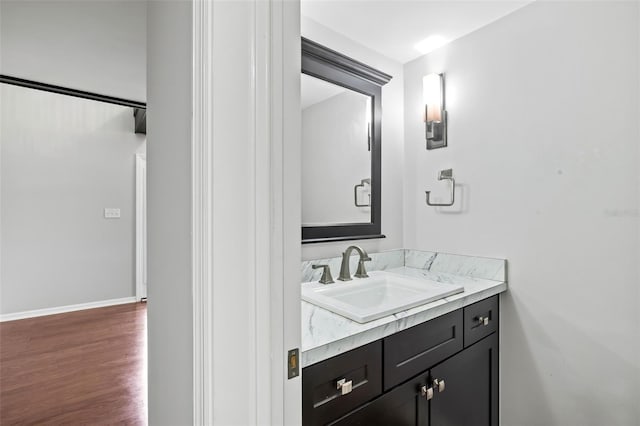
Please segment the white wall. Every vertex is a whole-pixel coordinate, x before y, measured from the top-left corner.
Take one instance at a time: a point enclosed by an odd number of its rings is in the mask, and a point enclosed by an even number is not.
[[[139,0],[115,1],[65,1],[51,0],[41,1],[3,0],[0,4],[0,73],[16,77],[144,102],[146,97],[146,2]]]
[[[147,127],[149,144],[147,153],[148,211],[148,352],[149,425],[193,425],[193,346],[191,268],[191,92],[192,58],[191,42],[192,30],[192,3],[187,1],[149,1],[148,6],[148,53],[147,62],[148,100]]]
[[[637,2],[536,2],[439,50],[405,65],[405,246],[415,248],[507,258],[509,262],[509,291],[502,297],[501,362],[501,413],[503,425],[628,425],[640,423],[640,283],[639,106],[639,14]],[[421,98],[421,76],[433,71],[445,71],[450,122],[448,149],[425,151]],[[424,205],[424,190],[431,189],[444,199],[447,185],[436,180],[438,170],[452,166],[459,185],[457,207],[441,210]]]
[[[371,219],[371,207],[356,207],[354,200],[354,185],[360,184],[361,180],[371,178],[371,155],[368,147],[367,96],[346,89],[342,93],[309,106],[302,110],[302,189],[302,226],[337,223],[369,223]],[[369,204],[369,184],[363,189],[359,190],[358,204]]]
[[[133,113],[131,108],[3,84],[0,88],[2,100],[0,122],[1,168],[1,243],[2,265],[0,281],[1,299],[0,312],[4,314],[135,296],[135,154],[144,150],[145,137],[134,133]],[[104,219],[103,208],[121,208],[121,219]]]
[[[374,252],[403,247],[402,207],[403,203],[402,183],[403,151],[403,86],[402,65],[307,18],[302,17],[301,28],[303,36],[380,70],[393,76],[392,80],[382,88],[382,214],[382,232],[388,238],[376,240],[365,240],[349,242],[306,244],[302,248],[302,256],[304,260],[337,256],[351,243],[360,245],[367,251]]]

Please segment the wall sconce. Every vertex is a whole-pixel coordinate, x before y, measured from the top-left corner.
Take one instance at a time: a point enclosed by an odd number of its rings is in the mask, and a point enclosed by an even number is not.
[[[444,74],[431,73],[423,77],[423,100],[425,107],[426,139],[428,150],[447,147],[447,113],[445,109],[444,82]]]

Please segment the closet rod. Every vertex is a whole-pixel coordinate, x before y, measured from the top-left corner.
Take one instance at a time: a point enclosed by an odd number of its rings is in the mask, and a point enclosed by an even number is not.
[[[135,108],[146,109],[146,103],[109,96],[58,86],[19,78],[0,74],[0,83],[4,83],[24,87],[77,97],[87,99],[103,102]]]

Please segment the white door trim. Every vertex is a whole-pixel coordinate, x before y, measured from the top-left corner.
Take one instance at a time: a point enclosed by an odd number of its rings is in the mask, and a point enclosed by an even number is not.
[[[135,211],[136,213],[135,236],[136,253],[135,257],[136,273],[136,300],[139,301],[147,297],[146,285],[147,283],[147,212],[146,189],[146,154],[136,154],[135,158],[136,160],[136,206]]]
[[[194,425],[212,425],[214,409],[213,390],[213,328],[212,271],[213,267],[212,232],[212,206],[213,202],[212,183],[212,131],[211,122],[213,115],[213,76],[211,52],[213,48],[213,2],[195,0],[193,4],[193,33],[192,118],[191,162],[192,166],[192,284],[193,306],[193,395]]]
[[[242,13],[240,21],[234,21],[240,28],[226,27],[222,11],[227,11],[233,2],[195,0],[193,4],[192,147],[192,276],[193,314],[193,403],[194,425],[212,425],[215,421],[229,423],[230,405],[242,407],[242,416],[252,424],[301,425],[301,377],[287,380],[286,359],[287,350],[300,347],[300,222],[299,115],[300,41],[299,0],[253,0],[240,3],[247,9],[232,9],[231,13]],[[247,139],[239,140],[224,120],[236,121],[238,117],[220,107],[214,110],[214,87],[220,87],[220,76],[236,65],[240,75],[248,57],[251,69],[251,84],[237,86],[237,100],[232,100],[236,109],[246,102],[248,107],[242,124],[250,133]],[[251,206],[244,211],[247,220],[248,238],[234,241],[227,230],[215,227],[224,210],[235,206],[216,205],[217,195],[229,196],[229,188],[236,189],[240,204]],[[234,174],[223,165],[214,173],[214,152],[229,152],[231,156],[248,151],[248,173],[236,182],[225,178]],[[244,300],[237,308],[242,318],[224,318],[226,297],[236,300]],[[244,269],[234,283],[229,281],[229,265],[233,263],[242,256]],[[237,348],[218,342],[230,342],[228,333],[239,332]],[[224,129],[217,128],[224,140],[215,140],[213,123],[220,123]],[[235,62],[230,65],[217,60],[214,80],[213,56]],[[214,44],[214,16],[217,33],[226,39]],[[250,33],[248,42],[243,41],[243,20]],[[244,359],[242,365],[230,365],[225,360]],[[229,148],[229,143],[240,143],[240,148]],[[225,382],[231,378],[239,378],[241,383]],[[219,103],[226,95],[217,93]],[[235,47],[238,55],[229,55]]]
[[[301,130],[300,97],[301,58],[300,25],[300,0],[271,1],[270,55],[271,113],[271,193],[272,201],[271,268],[272,344],[272,351],[275,355],[272,361],[272,371],[277,372],[272,384],[272,403],[274,407],[271,418],[271,425],[302,425],[302,397],[301,376],[287,381],[287,368],[285,360],[288,350],[301,347],[300,285],[301,281],[301,189],[300,134]],[[279,374],[282,380],[277,380]]]

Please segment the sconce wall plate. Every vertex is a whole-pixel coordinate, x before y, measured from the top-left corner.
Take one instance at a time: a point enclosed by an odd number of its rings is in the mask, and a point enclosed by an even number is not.
[[[437,122],[435,121],[427,122],[425,127],[426,133],[425,135],[427,144],[426,146],[427,150],[442,148],[447,147],[447,111],[443,110],[442,113],[442,120]]]

